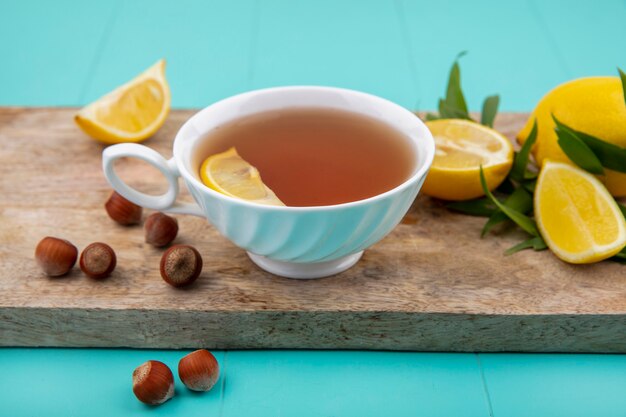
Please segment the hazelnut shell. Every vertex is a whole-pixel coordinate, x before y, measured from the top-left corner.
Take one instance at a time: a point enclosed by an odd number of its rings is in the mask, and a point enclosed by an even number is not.
[[[187,245],[174,245],[167,250],[163,255],[160,264],[160,272],[163,279],[169,284],[175,287],[182,287],[191,284],[197,279],[201,272],[203,264],[201,256],[197,250],[191,246]]]
[[[113,249],[107,244],[99,242],[95,242],[87,246],[81,253],[79,264],[82,271],[91,278],[98,279],[102,279],[107,277],[112,273],[116,266],[116,255]]]
[[[142,207],[135,204],[126,199],[116,192],[114,191],[105,204],[105,208],[110,218],[122,225],[128,226],[140,223],[142,215]]]
[[[78,256],[78,250],[73,244],[66,240],[53,237],[46,237],[38,243],[35,252],[35,257],[38,264],[45,274],[52,277],[62,276],[68,273],[75,264]]]
[[[219,378],[219,365],[213,354],[206,350],[202,349],[193,352],[185,356],[179,361],[178,370],[179,377],[186,387],[195,391],[209,391],[216,383]]]
[[[161,404],[173,397],[175,389],[173,375],[168,366],[159,361],[149,360],[135,369],[132,376],[133,382],[133,392],[138,400],[146,404],[153,405]]]
[[[150,215],[146,220],[144,225],[145,233],[145,241],[150,244],[157,247],[162,247],[168,245],[176,238],[178,231],[178,223],[176,219],[160,212],[157,212]]]

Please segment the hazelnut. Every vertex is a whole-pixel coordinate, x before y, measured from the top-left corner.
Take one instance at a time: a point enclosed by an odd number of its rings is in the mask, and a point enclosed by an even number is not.
[[[209,391],[215,384],[219,377],[219,365],[215,357],[207,350],[201,349],[193,352],[185,356],[179,361],[178,370],[179,377],[186,387],[195,391]]]
[[[158,361],[150,360],[141,365],[135,369],[132,375],[133,383],[133,391],[136,397],[142,402],[151,405],[156,405],[161,404],[173,397],[175,389],[173,375],[168,366],[163,363]]]
[[[107,244],[99,242],[89,244],[82,252],[79,260],[80,269],[88,276],[95,279],[100,279],[108,277],[116,266],[116,255],[112,248]]]
[[[144,228],[145,230],[145,241],[150,244],[157,247],[162,247],[167,245],[173,241],[176,237],[178,232],[178,223],[176,219],[160,212],[157,212],[150,215],[145,222]]]
[[[78,256],[78,251],[76,247],[67,240],[51,237],[46,237],[38,243],[35,252],[35,257],[38,264],[46,275],[54,277],[64,275],[70,271],[75,264]]]
[[[122,225],[132,225],[140,223],[142,215],[142,207],[135,204],[129,201],[116,192],[114,191],[105,204],[105,208],[111,219]]]
[[[167,250],[163,255],[160,264],[160,272],[163,279],[169,284],[175,287],[180,287],[188,285],[194,282],[200,274],[202,269],[202,259],[198,251],[190,245],[174,245]]]

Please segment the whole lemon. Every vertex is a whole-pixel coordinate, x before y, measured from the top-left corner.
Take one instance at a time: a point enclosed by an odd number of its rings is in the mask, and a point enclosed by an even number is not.
[[[554,130],[555,126],[552,115],[571,128],[594,136],[604,141],[612,143],[621,147],[626,147],[626,105],[620,77],[588,77],[570,81],[558,86],[546,94],[540,101],[517,138],[520,143],[524,142],[530,133],[534,120],[537,120],[538,129],[537,140],[533,149],[533,154],[537,163],[541,166],[546,158],[553,160],[572,163],[561,149],[557,142],[557,136]],[[626,174],[606,169],[606,175],[603,179],[606,186],[613,196],[626,196]]]

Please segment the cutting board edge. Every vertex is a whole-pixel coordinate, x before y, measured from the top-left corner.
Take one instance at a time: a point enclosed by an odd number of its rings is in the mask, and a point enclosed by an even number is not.
[[[236,312],[161,311],[0,307],[0,346],[49,347],[119,347],[173,349],[196,348],[225,349],[314,349],[444,351],[469,352],[571,352],[626,353],[626,314],[600,314],[496,315],[432,313],[419,314],[392,312],[383,313],[327,312]]]

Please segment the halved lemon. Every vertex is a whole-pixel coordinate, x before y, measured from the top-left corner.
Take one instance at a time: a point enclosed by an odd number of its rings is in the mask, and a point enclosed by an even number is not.
[[[621,251],[626,245],[626,222],[615,201],[604,185],[595,176],[569,164],[546,160],[541,170],[536,187],[534,198],[534,211],[538,227],[546,243],[556,256],[569,263],[588,263],[597,262],[610,257]]]
[[[425,122],[427,126],[433,135],[436,145],[434,160],[422,189],[424,193],[430,196],[442,199],[455,201],[473,199],[484,195],[480,180],[479,170],[482,165],[488,188],[492,190],[499,186],[506,177],[512,166],[514,150],[511,142],[497,131],[474,122],[458,119],[445,119]]]
[[[213,155],[207,158],[203,163],[200,170],[200,175],[203,183],[214,190],[226,195],[260,204],[282,206],[284,205],[271,189],[264,184],[258,170],[246,161],[239,155],[234,147],[224,152]]]
[[[80,110],[74,119],[81,129],[91,137],[107,144],[126,142],[139,142],[153,135],[163,124],[170,110],[170,91],[165,75],[165,60],[161,60],[129,82],[121,86]]]

